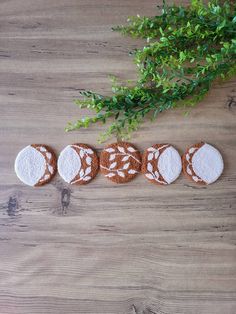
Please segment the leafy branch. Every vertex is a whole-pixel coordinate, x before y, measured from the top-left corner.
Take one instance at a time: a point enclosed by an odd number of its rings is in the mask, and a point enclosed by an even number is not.
[[[153,120],[163,111],[173,108],[193,106],[203,99],[216,79],[220,78],[225,80],[236,74],[236,4],[231,4],[228,0],[221,4],[216,0],[211,1],[206,5],[200,0],[192,0],[188,7],[176,6],[167,6],[163,1],[162,14],[152,17],[142,17],[138,16],[129,18],[127,26],[119,26],[113,29],[135,38],[145,38],[147,42],[145,46],[132,52],[133,57],[138,69],[138,79],[133,85],[128,83],[124,84],[119,83],[116,78],[112,78],[112,87],[113,95],[105,96],[89,91],[81,92],[83,99],[76,100],[76,104],[81,108],[89,108],[97,114],[93,117],[86,117],[68,125],[67,131],[88,127],[93,123],[101,122],[106,123],[108,119],[113,121],[105,133],[100,136],[101,143],[114,135],[122,139],[128,139],[132,132],[137,130],[144,118],[149,114]]]

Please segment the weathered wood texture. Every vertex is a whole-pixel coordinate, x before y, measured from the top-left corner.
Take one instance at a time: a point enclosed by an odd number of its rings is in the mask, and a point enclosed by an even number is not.
[[[103,130],[104,126],[95,126],[91,129],[67,134],[63,130],[66,122],[86,113],[73,105],[72,100],[77,97],[80,89],[92,89],[107,94],[110,90],[108,75],[112,73],[122,78],[131,78],[135,76],[135,67],[127,53],[141,42],[125,38],[111,31],[111,26],[125,22],[127,16],[138,14],[155,15],[156,0],[100,0],[96,1],[88,0],[2,0],[0,4],[0,63],[1,145],[0,164],[1,168],[0,187],[0,314],[24,314],[53,313],[150,314],[232,314],[236,313],[236,199],[236,142],[235,138],[236,100],[235,81],[215,86],[205,101],[191,111],[187,118],[182,111],[172,111],[163,114],[152,124],[146,123],[132,140],[140,150],[156,142],[172,142],[182,153],[189,144],[202,140],[212,143],[222,151],[225,162],[225,172],[218,182],[208,187],[199,187],[182,177],[174,184],[165,188],[159,188],[149,183],[141,176],[128,184],[118,186],[110,183],[100,175],[89,185],[82,187],[70,187],[57,176],[50,185],[33,189],[20,183],[13,171],[14,158],[20,149],[30,143],[44,143],[50,145],[58,152],[67,144],[82,141],[100,149],[104,146],[96,143],[97,134]]]

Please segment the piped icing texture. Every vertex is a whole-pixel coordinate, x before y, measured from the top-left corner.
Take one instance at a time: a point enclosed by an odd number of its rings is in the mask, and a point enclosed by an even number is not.
[[[210,144],[204,143],[199,143],[190,147],[185,154],[183,158],[184,171],[187,176],[197,183],[206,184],[210,184],[214,182],[219,178],[223,171],[224,165],[222,156],[218,150]]]
[[[73,144],[67,146],[60,154],[58,160],[58,171],[60,175],[67,183],[74,184],[85,184],[92,180],[96,176],[98,169],[98,159],[96,153],[88,146],[84,144]]]
[[[223,171],[224,166],[223,159],[219,151],[211,145],[203,142],[192,145],[183,155],[182,160],[177,150],[171,144],[156,144],[146,149],[143,154],[142,159],[140,153],[133,144],[125,142],[118,142],[109,145],[101,152],[100,161],[100,169],[106,178],[117,183],[124,183],[133,179],[141,170],[147,179],[153,183],[161,185],[166,185],[170,184],[176,180],[180,174],[183,166],[183,171],[188,178],[199,184],[210,184],[214,182],[219,178]],[[32,186],[39,186],[44,184],[51,180],[56,171],[56,157],[54,153],[48,146],[41,144],[31,144],[20,151],[17,156],[15,162],[15,171],[19,179],[26,184]],[[60,175],[67,183],[74,184],[87,184],[95,177],[99,169],[99,160],[97,154],[90,146],[81,143],[77,143],[66,146],[59,155],[58,164],[58,170]]]
[[[33,144],[29,145],[20,151],[17,156],[15,162],[15,171],[19,179],[24,183],[31,186],[37,186],[42,185],[48,182],[52,178],[55,173],[56,169],[56,158],[53,152],[46,146],[39,144]]]
[[[145,151],[143,156],[142,171],[147,179],[156,184],[165,185],[170,184],[177,179],[180,174],[182,169],[181,158],[177,150],[172,146],[168,144],[157,144],[150,147]]]
[[[136,148],[132,144],[125,142],[121,142],[119,143],[115,143],[111,144],[104,149],[101,154],[100,161],[100,165],[101,171],[105,176],[107,178],[114,182],[118,183],[122,183],[127,182],[131,180],[140,172],[141,166],[141,158],[140,154]]]

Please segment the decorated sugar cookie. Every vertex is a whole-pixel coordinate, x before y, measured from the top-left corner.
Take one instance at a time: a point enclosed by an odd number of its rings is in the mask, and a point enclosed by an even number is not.
[[[80,185],[89,183],[96,175],[99,167],[98,158],[94,150],[90,147],[84,144],[78,143],[79,144],[74,144],[66,146],[59,156],[58,161],[58,171],[60,175],[67,183],[74,184],[78,184]]]
[[[149,181],[156,184],[161,185],[165,185],[170,184],[176,180],[179,176],[181,172],[182,168],[181,158],[177,150],[172,146],[168,144],[156,144],[146,149],[143,155],[142,168],[142,172]]]
[[[202,142],[194,145],[189,148],[185,153],[182,158],[183,167],[183,171],[186,175],[188,177],[195,182],[201,184],[210,184],[214,182],[219,178],[223,171],[224,165],[222,157],[219,151],[211,145],[206,143]]]
[[[32,144],[27,146],[19,152],[16,158],[15,163],[15,171],[19,179],[24,183],[31,186],[39,186],[43,185],[51,180],[54,175],[56,171],[56,157],[54,153],[48,146],[40,144]]]
[[[111,144],[104,149],[101,154],[100,159],[100,167],[101,171],[105,176],[107,178],[114,182],[119,183],[124,183],[129,181],[133,179],[140,170],[141,168],[141,157],[139,152],[132,144],[125,142],[119,142]]]

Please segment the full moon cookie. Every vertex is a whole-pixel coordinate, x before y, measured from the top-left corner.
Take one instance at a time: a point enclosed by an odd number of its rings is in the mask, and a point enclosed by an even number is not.
[[[176,180],[179,176],[182,170],[181,158],[177,150],[172,146],[168,144],[156,144],[146,149],[143,155],[142,168],[142,172],[149,181],[156,184],[161,185],[165,185],[170,184]]]
[[[120,142],[111,144],[104,149],[101,154],[100,159],[100,167],[101,171],[105,176],[107,178],[114,182],[119,183],[124,183],[129,181],[133,179],[141,169],[141,156],[139,152],[132,144],[125,142]]]
[[[219,151],[211,145],[203,142],[194,145],[189,148],[185,153],[182,158],[183,167],[183,171],[186,176],[195,182],[201,184],[210,184],[214,182],[219,178],[223,171],[224,166],[223,159]]]
[[[58,167],[58,171],[60,175],[67,183],[74,184],[78,184],[80,185],[89,183],[96,175],[98,171],[99,165],[98,158],[95,152],[92,148],[87,145],[80,143],[74,144],[66,146],[59,156],[57,165]]]
[[[56,157],[54,153],[48,146],[40,144],[32,144],[27,146],[19,152],[16,158],[15,163],[15,171],[19,179],[24,183],[31,186],[39,186],[43,185],[51,180],[54,175],[56,171]]]

